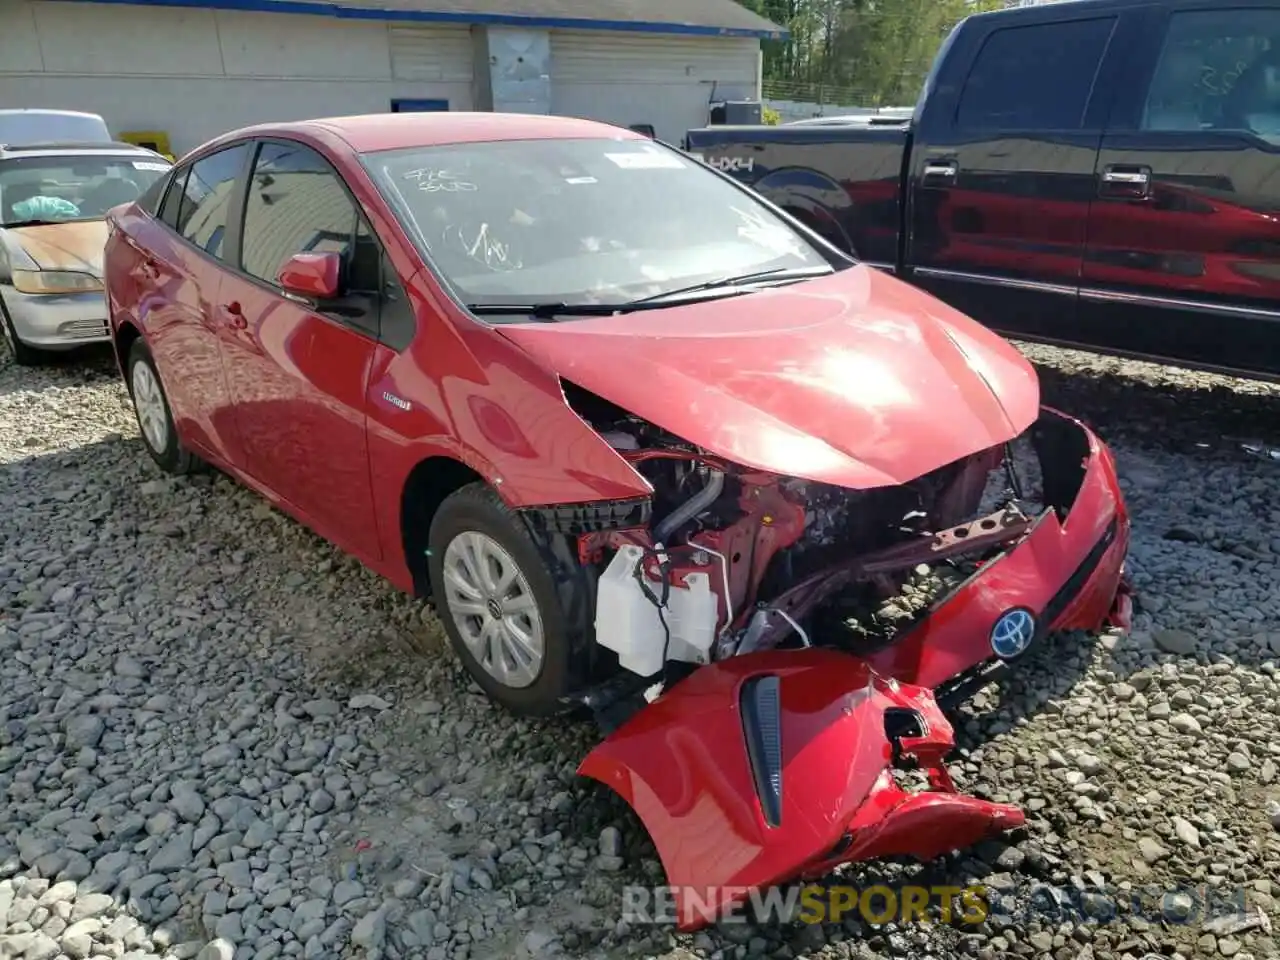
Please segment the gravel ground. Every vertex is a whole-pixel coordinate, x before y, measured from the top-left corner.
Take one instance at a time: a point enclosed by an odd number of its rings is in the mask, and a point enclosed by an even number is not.
[[[1274,956],[1269,924],[1280,919],[1280,686],[1279,465],[1242,449],[1242,440],[1280,440],[1280,389],[1046,348],[1026,347],[1043,372],[1047,399],[1093,422],[1115,446],[1136,522],[1131,567],[1143,603],[1132,636],[1060,637],[1017,677],[966,706],[954,773],[965,789],[1025,805],[1030,823],[1019,835],[928,867],[885,865],[846,870],[841,882],[980,882],[1024,907],[1036,882],[1095,908],[1150,885],[1194,884],[1247,896],[1247,915],[1204,920],[1184,893],[1166,902],[1167,922],[1132,909],[1090,924],[1044,913],[995,916],[979,927],[945,924],[866,927],[852,916],[829,925],[724,925],[690,938],[618,922],[624,884],[663,882],[652,848],[623,804],[573,774],[596,734],[588,724],[520,722],[491,707],[445,651],[432,616],[224,477],[162,480],[144,454],[124,391],[107,357],[74,358],[37,372],[0,364],[0,959],[386,957],[390,958],[585,957],[972,957]]]

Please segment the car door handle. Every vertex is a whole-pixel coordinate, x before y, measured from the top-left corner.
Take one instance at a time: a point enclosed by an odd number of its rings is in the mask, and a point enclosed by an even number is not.
[[[247,328],[247,321],[238,302],[231,302],[233,303],[223,305],[221,309],[224,316],[230,325],[234,328],[239,330],[243,330]]]
[[[1149,193],[1152,175],[1150,167],[1129,165],[1108,165],[1102,172],[1099,191],[1102,196],[1120,197],[1131,199],[1145,199]]]
[[[958,164],[955,160],[947,159],[930,159],[925,162],[922,173],[925,180],[954,180],[958,173]]]

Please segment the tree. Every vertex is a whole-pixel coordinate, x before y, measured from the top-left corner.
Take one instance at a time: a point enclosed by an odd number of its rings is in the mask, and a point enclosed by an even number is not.
[[[938,48],[955,24],[971,13],[1003,6],[1005,0],[739,0],[743,5],[790,30],[787,41],[765,42],[765,80],[810,93],[793,99],[814,99],[826,102],[856,101],[847,105],[874,106],[913,104]]]

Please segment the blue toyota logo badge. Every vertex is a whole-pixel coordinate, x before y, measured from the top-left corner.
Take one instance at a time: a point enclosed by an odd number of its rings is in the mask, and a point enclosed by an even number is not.
[[[1029,611],[1019,608],[1008,611],[1001,615],[992,628],[990,642],[993,652],[1002,659],[1011,659],[1025,652],[1030,645],[1035,635],[1036,625],[1035,619]]]

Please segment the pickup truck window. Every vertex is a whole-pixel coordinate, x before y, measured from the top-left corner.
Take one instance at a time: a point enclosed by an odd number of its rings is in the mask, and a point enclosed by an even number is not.
[[[956,126],[965,130],[997,130],[1007,132],[1026,130],[1080,130],[1095,79],[1115,23],[1115,17],[1107,17],[1055,22],[994,30],[982,45],[965,82],[957,109]]]
[[[1142,129],[1154,131],[1230,130],[1251,132],[1272,142],[1280,142],[1280,10],[1252,8],[1220,9],[1175,13],[1171,19],[1159,61],[1150,85],[1142,119]]]

